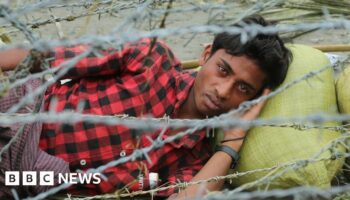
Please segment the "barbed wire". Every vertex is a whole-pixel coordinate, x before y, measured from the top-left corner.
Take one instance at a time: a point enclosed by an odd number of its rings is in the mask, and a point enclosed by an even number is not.
[[[270,34],[297,31],[295,30],[306,31],[316,29],[334,29],[341,28],[349,30],[350,26],[350,21],[344,18],[327,18],[321,22],[292,24],[288,25],[262,27],[258,25],[247,25],[242,28],[213,25],[203,25],[179,28],[156,29],[151,31],[145,31],[137,30],[139,33],[132,34],[128,31],[128,37],[125,33],[118,36],[114,35],[94,36],[87,36],[71,40],[58,40],[44,41],[40,40],[32,45],[9,45],[0,49],[6,49],[16,47],[23,47],[39,49],[41,50],[50,49],[56,46],[65,45],[74,45],[84,43],[92,44],[93,43],[108,44],[112,43],[117,46],[127,42],[133,42],[146,37],[155,37],[164,38],[170,36],[187,34],[188,33],[216,33],[225,32],[237,34],[242,34],[242,42],[244,42],[250,37],[260,33]]]
[[[49,81],[45,82],[44,84],[22,98],[19,103],[11,107],[8,111],[10,114],[15,112],[27,103],[32,101],[35,97],[44,92],[49,86],[58,81],[61,77],[65,75],[67,71],[73,67],[78,62],[83,58],[92,53],[94,48],[97,48],[93,45],[91,45],[90,49],[89,49],[75,57],[71,59],[64,62],[57,67],[58,69],[62,68],[57,75],[56,75]],[[300,82],[308,79],[312,77],[316,76],[322,72],[332,67],[333,65],[329,64],[324,67],[318,70],[312,71],[301,77],[292,81],[284,86],[283,86],[272,92],[269,95],[263,96],[257,99],[240,104],[239,108],[230,112],[226,114],[221,115],[223,118],[227,116],[234,116],[243,112],[247,110],[258,103],[266,100],[274,96],[291,87]],[[344,59],[341,63],[347,62],[348,59]],[[134,19],[134,15],[130,17]],[[121,29],[125,26],[120,26]],[[36,75],[28,75],[31,76],[38,76]],[[97,51],[93,53],[98,54]],[[28,80],[28,76],[26,79]]]
[[[35,29],[41,26],[51,24],[56,22],[69,21],[67,22],[73,21],[77,19],[82,18],[89,16],[108,14],[112,12],[118,12],[122,10],[129,9],[137,7],[134,3],[125,3],[121,5],[117,4],[103,8],[99,8],[95,11],[91,12],[88,11],[84,13],[62,17],[57,17],[54,19],[48,19],[40,21],[32,22],[27,22],[25,25],[28,27]],[[166,12],[173,13],[198,12],[198,11],[207,12],[213,10],[225,10],[230,9],[222,5],[212,4],[206,4],[204,5],[196,6],[181,8],[177,8],[166,10],[162,9],[156,10],[152,10],[150,9],[144,14],[150,17],[158,17],[162,15]],[[14,26],[11,24],[0,25],[1,28],[8,28]],[[8,31],[4,33],[10,34],[18,31],[12,30],[14,31]],[[110,2],[112,1],[107,1]]]
[[[137,21],[137,18],[142,18],[141,13],[149,6],[151,2],[147,3],[143,1],[143,5],[138,7],[137,10],[134,15],[130,16],[120,25],[117,28],[113,29],[112,34],[117,34],[119,30],[119,32],[128,25],[130,25],[130,21]],[[25,77],[21,79],[16,78],[15,83],[12,83],[8,89],[10,89],[18,86],[24,83],[29,80],[43,77],[43,75],[48,74],[53,74],[58,69],[54,68],[56,69],[47,69],[47,70],[40,73],[33,74],[29,75],[30,74],[25,74]],[[281,0],[276,0],[278,1],[271,1],[271,3],[269,3],[270,1],[265,4],[261,5],[260,4],[256,5],[251,8],[252,12],[247,13],[246,15],[253,14],[258,11],[257,10],[257,9],[262,10],[268,8],[281,2]],[[214,9],[217,7],[221,9],[222,8],[227,8],[227,6],[224,7],[220,5],[212,4],[212,8],[208,7],[208,3],[203,6],[194,6],[193,8],[189,8],[187,7],[181,9],[185,9],[188,11],[194,11],[200,9],[198,10],[206,11],[210,9]],[[184,11],[182,10],[176,9],[178,13],[179,12]],[[245,15],[243,15],[239,18],[243,18]],[[169,12],[170,12],[174,9],[170,9]],[[109,3],[112,1],[105,1]],[[164,11],[160,12],[164,14]],[[90,5],[89,1],[87,3]],[[7,48],[11,48],[13,47],[9,47]],[[0,48],[1,50],[1,45]]]
[[[32,12],[37,11],[40,9],[46,8],[51,5],[53,4],[60,3],[64,3],[68,1],[66,0],[44,0],[33,3],[26,5],[20,9],[16,10],[17,11],[13,13],[13,17],[16,18],[21,17],[19,16],[24,15]],[[5,4],[1,4],[1,6],[5,6]],[[9,8],[7,5],[6,7],[9,9]]]
[[[62,0],[60,1],[52,2],[48,5],[44,6],[44,8],[69,8],[76,7],[81,8],[79,7],[87,8],[94,5],[100,6],[103,5],[110,5],[117,2],[114,1],[116,0],[109,0],[93,1],[95,0],[81,1],[76,3],[72,3],[69,1],[64,1],[67,3],[63,4],[61,3],[63,3]],[[133,2],[132,2],[133,4],[146,2],[144,1],[146,0],[139,0],[141,1]],[[26,10],[27,5],[19,9],[20,10]],[[38,6],[30,4],[29,5],[37,8],[38,10]]]
[[[350,187],[348,184],[343,186],[333,187],[329,189],[324,189],[312,187],[299,187],[282,190],[283,189],[268,191],[259,191],[247,192],[235,193],[232,195],[231,191],[224,191],[220,193],[214,193],[216,194],[205,197],[205,199],[221,199],[219,200],[230,199],[245,200],[252,199],[256,200],[257,199],[267,199],[272,198],[281,199],[289,197],[293,197],[293,199],[320,199],[322,198],[329,199],[339,194],[345,193],[349,191]]]
[[[303,167],[305,164],[327,160],[331,160],[349,157],[348,153],[342,154],[333,150],[336,144],[349,148],[346,142],[349,138],[348,125],[328,126],[321,124],[331,121],[350,121],[350,115],[313,114],[299,117],[278,117],[270,119],[258,119],[250,121],[239,120],[238,116],[258,103],[273,97],[301,82],[317,76],[327,69],[331,69],[331,65],[325,66],[319,70],[311,72],[289,83],[266,96],[241,104],[239,108],[223,115],[209,119],[199,120],[188,120],[172,119],[168,117],[160,118],[154,118],[146,116],[139,118],[130,117],[126,115],[112,116],[100,116],[83,114],[78,111],[55,113],[53,106],[48,112],[29,114],[15,114],[16,111],[43,93],[49,86],[58,81],[80,60],[92,53],[99,55],[99,51],[107,46],[114,47],[146,37],[154,37],[163,38],[176,35],[203,33],[217,33],[226,32],[240,34],[243,43],[259,33],[267,34],[289,32],[299,30],[328,29],[343,29],[350,30],[350,21],[344,18],[327,18],[321,22],[292,24],[287,26],[273,26],[263,27],[255,25],[246,25],[241,28],[211,24],[172,28],[156,29],[148,31],[136,30],[131,25],[136,21],[159,16],[166,12],[175,13],[215,10],[223,10],[228,9],[223,6],[215,4],[207,4],[203,6],[194,5],[191,7],[177,8],[166,10],[151,10],[147,8],[154,1],[143,1],[130,3],[110,1],[94,1],[73,3],[65,5],[66,1],[44,1],[14,10],[4,5],[0,5],[0,16],[8,21],[29,39],[30,44],[8,45],[0,49],[9,49],[19,47],[31,48],[44,51],[62,45],[91,44],[90,48],[81,54],[61,64],[58,68],[52,69],[47,68],[43,72],[35,74],[20,74],[19,78],[10,81],[9,85],[6,85],[7,89],[16,87],[31,79],[41,78],[47,74],[53,74],[53,78],[47,81],[20,100],[20,102],[12,107],[5,113],[0,113],[0,124],[7,125],[15,123],[52,122],[77,123],[83,121],[112,125],[125,125],[131,128],[140,129],[162,129],[163,131],[155,141],[151,140],[151,146],[141,149],[137,149],[130,155],[106,164],[94,169],[88,169],[86,173],[102,172],[109,167],[116,166],[143,156],[147,158],[150,151],[161,147],[168,143],[206,127],[215,128],[220,127],[224,128],[266,126],[292,128],[303,130],[316,128],[343,132],[342,136],[334,140],[311,158],[304,160],[295,161],[281,165],[223,176],[195,182],[181,183],[153,190],[124,194],[116,197],[124,197],[142,194],[153,194],[158,191],[169,189],[168,187],[183,188],[189,185],[206,183],[212,181],[227,180],[253,173],[264,171],[274,172],[272,174],[247,185],[240,186],[234,190],[212,194],[206,197],[210,199],[220,199],[226,194],[225,198],[249,199],[269,197],[282,197],[299,194],[316,195],[327,197],[331,194],[337,194],[346,192],[349,186],[338,187],[328,191],[311,188],[294,188],[287,190],[278,190],[267,192],[254,192],[246,193],[241,191],[247,188],[270,182],[274,179],[279,177],[288,171]],[[118,10],[136,8],[138,12],[131,15],[127,18],[109,34],[96,36],[85,36],[70,40],[39,40],[30,28],[52,23],[73,20],[92,15],[98,15]],[[74,7],[83,7],[87,9],[93,5],[107,5],[107,7],[99,7],[95,11],[82,13],[73,16],[63,17],[34,22],[23,22],[19,17],[40,9]],[[28,199],[43,199],[70,186],[69,184],[63,184]],[[167,128],[178,128],[185,127],[189,129],[167,138],[163,140],[161,136]],[[262,10],[275,6],[281,1],[269,1],[256,9]],[[331,156],[326,158],[320,157],[321,153],[333,149]],[[10,145],[19,136],[16,134],[8,144]],[[3,148],[0,152],[0,156],[7,149]],[[94,196],[86,199],[100,198],[98,196]],[[286,169],[276,173],[277,169]],[[0,88],[5,87],[1,81]],[[8,24],[0,27],[8,28]],[[243,18],[244,14],[237,18]],[[107,197],[104,194],[101,198]],[[305,124],[310,122],[315,124]]]
[[[0,16],[8,21],[12,24],[12,26],[16,28],[24,34],[28,41],[30,41],[32,44],[36,39],[36,38],[32,32],[17,18],[13,15],[13,11],[8,7],[3,5],[0,5]]]
[[[86,200],[95,199],[113,198],[132,197],[148,194],[155,194],[158,192],[170,189],[179,188],[181,189],[193,185],[210,183],[211,182],[217,182],[223,180],[227,180],[231,181],[236,178],[256,173],[265,172],[280,172],[274,176],[270,175],[256,181],[245,184],[231,191],[230,190],[231,196],[238,194],[244,190],[254,186],[258,186],[258,183],[263,183],[265,184],[281,176],[285,173],[291,170],[296,170],[300,168],[305,167],[306,165],[323,161],[334,160],[350,157],[350,153],[343,153],[333,152],[332,156],[326,157],[320,157],[320,155],[326,151],[333,149],[338,144],[342,143],[350,138],[350,133],[348,133],[343,135],[339,138],[337,138],[329,142],[329,144],[324,146],[320,151],[316,153],[308,159],[297,160],[285,163],[278,164],[271,167],[261,169],[257,169],[244,172],[237,172],[223,176],[218,176],[203,180],[188,182],[181,182],[164,187],[160,187],[146,191],[139,191],[128,193],[120,194],[117,191],[115,194],[97,195],[92,197],[78,198],[71,198],[74,199]],[[309,188],[312,190],[315,188]],[[209,192],[209,197],[211,196]],[[283,171],[277,171],[282,170]]]
[[[164,129],[154,142],[151,138],[152,145],[141,149],[136,149],[133,153],[128,156],[110,162],[97,168],[92,168],[88,169],[85,173],[102,173],[106,169],[110,167],[116,166],[129,161],[134,160],[140,157],[144,156],[148,159],[148,153],[153,150],[161,147],[167,143],[171,142],[184,136],[190,133],[197,131],[198,129],[194,128],[181,132],[180,132],[163,140],[161,139],[163,134],[166,129]],[[331,141],[329,145],[323,148],[312,157],[310,159],[302,160],[280,165],[265,169],[259,169],[244,173],[241,175],[236,174],[219,177],[214,177],[210,179],[202,181],[190,183],[193,184],[197,184],[210,181],[217,180],[231,179],[235,177],[242,176],[248,174],[264,171],[274,170],[287,167],[286,166],[294,167],[292,168],[295,169],[306,166],[310,163],[327,160],[334,160],[340,158],[349,157],[350,154],[345,153],[333,153],[332,157],[324,158],[314,158],[327,150],[334,147],[334,142],[346,141],[350,136],[348,135],[336,139]],[[69,187],[72,184],[65,183],[51,189],[34,197],[25,198],[28,200],[36,200],[43,199],[60,191]],[[179,183],[179,184],[158,189],[160,191],[175,187],[184,187],[188,186],[188,183]],[[237,192],[253,186],[249,183],[233,190],[233,191]],[[122,197],[139,195],[140,194],[145,194],[142,192],[135,192],[137,193],[124,194]],[[151,194],[156,190],[151,190],[143,192]],[[265,179],[258,179],[255,184],[263,181]],[[284,171],[280,172],[279,175],[281,175],[287,172],[285,169]],[[286,168],[287,170],[291,170],[291,168]],[[279,176],[275,176],[272,178],[276,178]]]
[[[281,168],[279,168],[283,170],[278,171],[279,169],[277,168],[273,170],[268,174],[259,179],[242,185],[232,190],[233,193],[238,192],[240,192],[246,190],[250,188],[257,187],[260,185],[265,185],[270,183],[274,180],[292,170],[294,171],[307,166],[312,163],[322,160],[336,160],[339,158],[345,158],[350,156],[350,154],[345,154],[345,155],[337,150],[337,144],[341,143],[342,144],[350,138],[349,135],[344,135],[329,142],[326,146],[322,147],[320,151],[315,153],[315,154],[308,159],[291,162],[290,166]],[[325,152],[328,151],[331,153],[331,156],[327,158],[320,158],[321,154]],[[349,147],[346,148],[349,149]]]
[[[33,115],[27,114],[13,114],[23,106],[33,101],[31,100],[47,89],[47,87],[54,83],[70,69],[77,62],[92,51],[88,51],[68,61],[62,64],[64,70],[61,70],[57,76],[36,89],[22,98],[19,103],[12,106],[5,115],[0,113],[0,124],[7,125],[15,123],[50,122],[55,122],[74,123],[84,121],[94,123],[99,123],[109,125],[125,125],[131,128],[140,129],[158,129],[164,126],[172,128],[193,127],[198,126],[202,128],[207,127],[212,127],[216,128],[221,127],[225,127],[240,126],[244,128],[248,128],[265,124],[271,124],[291,122],[303,122],[308,121],[316,123],[322,123],[330,121],[345,121],[349,120],[349,116],[345,114],[333,116],[329,114],[321,114],[297,117],[291,117],[287,118],[279,116],[277,118],[267,119],[260,119],[249,121],[241,120],[237,117],[260,102],[265,101],[279,94],[295,85],[318,75],[324,71],[331,68],[333,66],[329,64],[318,70],[312,71],[301,77],[290,82],[267,95],[253,100],[241,103],[238,108],[219,116],[208,119],[170,119],[167,117],[159,119],[153,118],[139,118],[129,117],[125,115],[119,116],[108,116],[85,114],[74,112],[62,112],[58,113],[54,112],[55,108],[55,103],[51,103],[53,105],[48,113],[38,113]],[[144,123],[138,123],[135,121],[141,121]]]
[[[128,157],[123,158],[115,161],[113,161],[104,166],[102,166],[96,169],[91,169],[87,171],[87,173],[91,173],[102,172],[103,170],[116,165],[126,162],[126,161],[135,159],[139,156],[140,156],[144,155],[147,159],[147,153],[153,149],[151,148],[143,148],[145,149],[140,149],[136,150]],[[171,141],[173,141],[187,134],[190,134],[204,127],[195,126],[197,127],[195,127],[184,132],[179,133],[179,134],[174,136]],[[46,196],[44,195],[50,195],[55,193],[58,191],[66,188],[70,186],[65,184],[59,186],[51,191],[51,194],[48,190],[48,193],[38,195],[39,200],[41,198],[45,198]],[[158,146],[155,142],[156,141],[152,141],[152,146],[156,148],[160,148],[162,146]],[[316,121],[320,123],[320,120],[323,118],[318,115]],[[311,73],[314,75],[317,73]],[[163,142],[159,141],[157,142],[161,143]],[[338,117],[340,116],[335,116]],[[311,117],[306,117],[309,118]],[[144,123],[139,123],[142,124]],[[163,145],[165,144],[164,142]]]
[[[64,17],[57,17],[54,19],[50,19],[34,22],[30,22],[26,23],[26,26],[34,29],[44,25],[51,24],[57,22],[68,21],[73,21],[77,19],[89,16],[105,14],[116,11],[118,11],[126,9],[135,8],[135,4],[133,3],[126,3],[121,5],[117,4],[106,8],[100,8],[97,10],[92,12],[88,11],[85,13],[75,15],[71,15]],[[0,27],[5,28],[11,27],[14,25],[10,24],[6,24],[8,25],[4,25],[0,26]],[[16,32],[17,31],[8,31],[10,32],[5,32],[8,34]]]
[[[349,126],[349,124],[336,126],[332,126],[314,125],[309,125],[298,123],[293,123],[291,124],[264,124],[260,126],[264,126],[281,128],[291,128],[302,131],[312,129],[328,130],[340,132],[348,132],[350,129],[348,128]]]
[[[228,27],[216,25],[202,25],[176,28],[156,29],[148,31],[137,30],[139,32],[132,32],[136,30],[130,30],[128,33],[122,33],[118,36],[114,35],[84,36],[73,40],[50,40],[52,41],[39,40],[30,45],[26,44],[8,45],[0,48],[0,50],[15,48],[32,48],[40,50],[48,50],[58,46],[67,46],[81,44],[95,44],[100,46],[107,45],[119,46],[129,42],[134,42],[144,38],[151,38],[156,37],[163,38],[171,36],[177,36],[189,33],[211,33],[215,34],[225,32],[233,34],[241,34],[242,42],[245,43],[250,38],[260,33],[267,34],[285,33],[299,30],[302,31],[306,31],[316,29],[326,30],[331,29],[343,29],[350,30],[350,20],[342,18],[333,18],[331,19],[321,21],[323,22],[304,23],[276,26],[267,26],[263,27],[259,25],[246,25],[243,27]]]
[[[216,117],[205,119],[172,119],[168,117],[158,118],[149,118],[145,117],[141,118],[130,117],[126,115],[108,116],[98,115],[82,114],[75,112],[67,112],[61,112],[57,113],[53,112],[45,112],[30,114],[16,114],[0,113],[1,125],[22,124],[37,122],[51,123],[55,122],[59,123],[72,124],[80,122],[88,122],[97,124],[112,125],[123,125],[133,129],[137,129],[156,130],[166,126],[170,128],[184,128],[199,127],[200,129],[209,127],[214,128],[249,128],[260,126],[289,127],[301,130],[312,129],[325,129],[337,131],[343,131],[348,130],[341,126],[327,126],[319,125],[328,122],[342,122],[350,120],[350,114],[327,114],[323,113],[317,114],[311,114],[303,116],[288,117],[278,116],[268,119],[243,120],[239,118],[230,118]],[[309,122],[310,124],[305,124]]]
[[[239,15],[234,17],[234,18],[229,20],[225,20],[225,24],[231,25],[229,24],[235,24],[240,21],[245,17],[251,15],[256,14],[262,11],[266,10],[270,8],[273,8],[286,2],[288,0],[273,0],[269,1],[259,1],[251,7],[244,12]]]

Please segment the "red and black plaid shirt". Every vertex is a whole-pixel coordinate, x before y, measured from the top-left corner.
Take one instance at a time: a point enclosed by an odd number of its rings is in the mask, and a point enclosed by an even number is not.
[[[83,104],[83,113],[101,115],[107,115],[126,114],[130,116],[150,115],[158,118],[166,115],[176,119],[176,112],[188,96],[191,87],[194,81],[195,73],[182,71],[180,62],[174,56],[170,49],[162,42],[156,42],[149,55],[151,39],[144,39],[136,43],[124,45],[123,50],[105,51],[103,56],[90,55],[78,62],[67,74],[64,78],[70,78],[72,81],[62,84],[58,82],[50,87],[46,93],[45,110],[50,110],[50,102],[55,102],[55,110],[59,112],[65,110],[75,110]],[[62,158],[70,163],[71,172],[79,169],[84,170],[98,167],[109,162],[131,154],[137,148],[143,148],[152,144],[146,137],[151,136],[154,140],[158,135],[159,131],[153,134],[140,130],[134,130],[122,125],[115,126],[82,122],[75,124],[44,124],[40,143],[40,147],[48,153]],[[153,151],[149,154],[150,162],[143,158],[107,169],[103,173],[109,181],[103,181],[98,185],[78,185],[73,190],[86,191],[92,194],[99,193],[114,192],[126,186],[131,190],[140,190],[138,179],[141,173],[145,180],[145,186],[147,186],[147,177],[149,172],[157,172],[161,181],[160,185],[165,184],[171,184],[181,181],[190,181],[193,177],[202,167],[209,158],[209,143],[204,130],[184,137],[161,148]],[[86,50],[88,46],[81,45],[72,47],[58,47],[50,54],[54,58],[50,65],[54,67]],[[175,191],[170,189],[158,195],[169,195]],[[163,139],[169,136],[169,132],[163,135]],[[143,190],[149,189],[144,186]]]

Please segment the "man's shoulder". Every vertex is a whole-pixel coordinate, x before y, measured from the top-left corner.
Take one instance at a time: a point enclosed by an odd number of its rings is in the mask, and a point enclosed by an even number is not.
[[[169,69],[174,68],[178,71],[182,71],[181,63],[166,43],[166,42],[160,39],[156,38],[142,38],[142,39],[132,43],[129,43],[129,54],[130,59],[135,59],[142,62],[145,66],[162,67],[166,71],[171,70]],[[161,62],[160,65],[153,65],[157,62]]]
[[[139,40],[130,44],[131,45],[130,47],[144,52],[148,56],[169,56],[170,59],[174,60],[174,59],[178,60],[166,42],[158,38],[143,38]]]

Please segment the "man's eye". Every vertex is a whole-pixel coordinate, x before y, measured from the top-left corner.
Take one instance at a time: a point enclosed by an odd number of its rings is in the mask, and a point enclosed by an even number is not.
[[[239,91],[243,93],[249,93],[249,89],[248,86],[247,86],[244,84],[239,84],[238,87]]]
[[[219,71],[224,74],[227,75],[228,73],[228,72],[225,68],[220,65],[218,65]]]

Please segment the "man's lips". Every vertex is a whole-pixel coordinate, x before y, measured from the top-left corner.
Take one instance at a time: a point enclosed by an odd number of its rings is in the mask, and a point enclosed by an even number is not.
[[[205,99],[204,103],[206,106],[207,107],[211,110],[220,110],[221,108],[220,103],[216,100],[214,99],[216,98],[208,94],[205,95]]]

